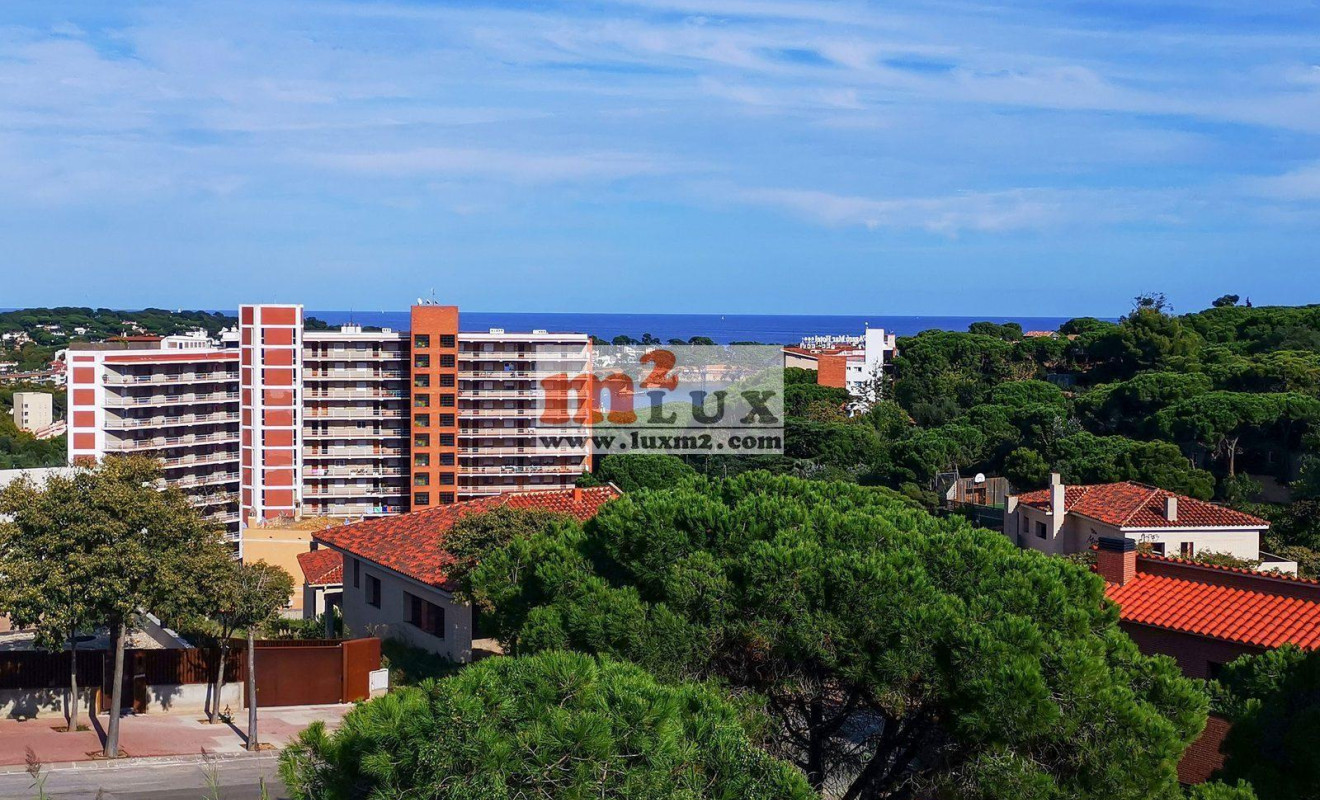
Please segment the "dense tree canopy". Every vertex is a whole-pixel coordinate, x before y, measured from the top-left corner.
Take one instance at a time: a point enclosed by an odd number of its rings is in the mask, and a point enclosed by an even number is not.
[[[351,710],[336,733],[327,733],[322,722],[315,723],[281,755],[281,775],[295,800],[383,800],[408,797],[453,800],[482,798],[604,798],[608,800],[736,800],[807,800],[815,796],[799,772],[754,746],[755,722],[708,687],[689,684],[665,686],[634,665],[569,653],[546,653],[531,657],[489,659],[469,667],[456,676],[391,693]]]
[[[1223,747],[1227,756],[1223,775],[1229,780],[1246,779],[1261,800],[1313,800],[1320,797],[1320,681],[1320,652],[1305,652],[1290,644],[1278,649],[1254,656],[1245,656],[1225,666],[1219,678],[1224,695],[1220,702],[1233,724]]]
[[[667,679],[714,678],[764,698],[774,721],[774,748],[796,762],[816,785],[842,786],[846,798],[894,796],[1130,798],[1177,797],[1176,758],[1204,722],[1205,699],[1169,659],[1143,657],[1119,629],[1098,577],[1071,563],[1015,548],[1005,537],[930,516],[888,490],[751,473],[725,481],[697,480],[670,491],[643,491],[610,503],[585,527],[569,523],[488,554],[472,576],[474,585],[494,606],[496,628],[511,652],[520,654],[569,648],[633,660]]]

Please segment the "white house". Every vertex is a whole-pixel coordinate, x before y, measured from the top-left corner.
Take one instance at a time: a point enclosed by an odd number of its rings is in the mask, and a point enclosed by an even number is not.
[[[1087,550],[1101,538],[1131,539],[1158,555],[1189,558],[1199,553],[1215,552],[1262,563],[1262,568],[1295,573],[1297,563],[1284,561],[1260,550],[1260,534],[1269,527],[1268,521],[1223,506],[1133,482],[1087,485],[1064,485],[1056,472],[1049,488],[1007,497],[1004,532],[1021,546],[1053,554],[1070,554]]]

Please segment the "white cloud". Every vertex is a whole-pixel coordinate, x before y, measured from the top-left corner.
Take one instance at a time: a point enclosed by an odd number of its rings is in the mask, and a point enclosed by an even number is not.
[[[1272,199],[1284,201],[1320,201],[1320,163],[1313,163],[1280,175],[1245,180],[1244,185],[1248,191]]]

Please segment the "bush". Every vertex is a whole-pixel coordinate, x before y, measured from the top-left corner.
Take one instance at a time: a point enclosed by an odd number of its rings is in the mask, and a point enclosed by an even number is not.
[[[412,797],[451,800],[478,798],[613,798],[631,800],[723,798],[789,798],[803,800],[814,797],[800,772],[758,749],[749,738],[746,719],[714,690],[700,685],[663,686],[639,667],[577,654],[547,653],[534,657],[488,659],[453,677],[379,697],[350,711],[338,732],[328,734],[322,722],[313,723],[281,756],[280,773],[295,800],[356,800],[360,798]]]

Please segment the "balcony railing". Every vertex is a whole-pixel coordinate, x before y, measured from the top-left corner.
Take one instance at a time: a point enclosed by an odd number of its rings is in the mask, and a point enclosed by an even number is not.
[[[104,382],[109,385],[176,384],[220,381],[225,382],[237,382],[240,374],[236,371],[205,371],[203,372],[171,373],[157,372],[145,375],[135,374],[120,374],[108,372],[104,375]]]
[[[405,372],[398,370],[356,370],[347,369],[343,370],[310,370],[304,371],[304,377],[316,380],[350,380],[373,379],[399,379],[405,377]]]
[[[187,393],[143,396],[108,396],[105,403],[107,407],[132,407],[156,405],[179,405],[199,403],[226,403],[239,400],[239,392]]]
[[[461,467],[459,471],[460,476],[471,476],[533,474],[581,474],[584,470],[581,464],[575,465],[519,465],[491,466]]]
[[[139,418],[107,418],[105,424],[106,429],[135,429],[180,426],[198,424],[238,422],[239,414],[235,412],[216,412],[208,414],[195,414],[160,416]]]
[[[346,478],[367,478],[394,477],[406,475],[407,471],[401,468],[361,467],[308,467],[303,470],[304,480],[326,480]]]
[[[406,416],[403,409],[393,409],[382,408],[378,409],[345,410],[337,409],[328,410],[324,409],[308,409],[304,415],[304,419],[331,420],[345,419],[343,420],[390,418],[388,419],[402,418]]]
[[[237,432],[220,433],[175,437],[156,437],[151,439],[108,443],[106,450],[113,452],[142,452],[163,449],[169,449],[206,444],[238,443],[238,437]]]

